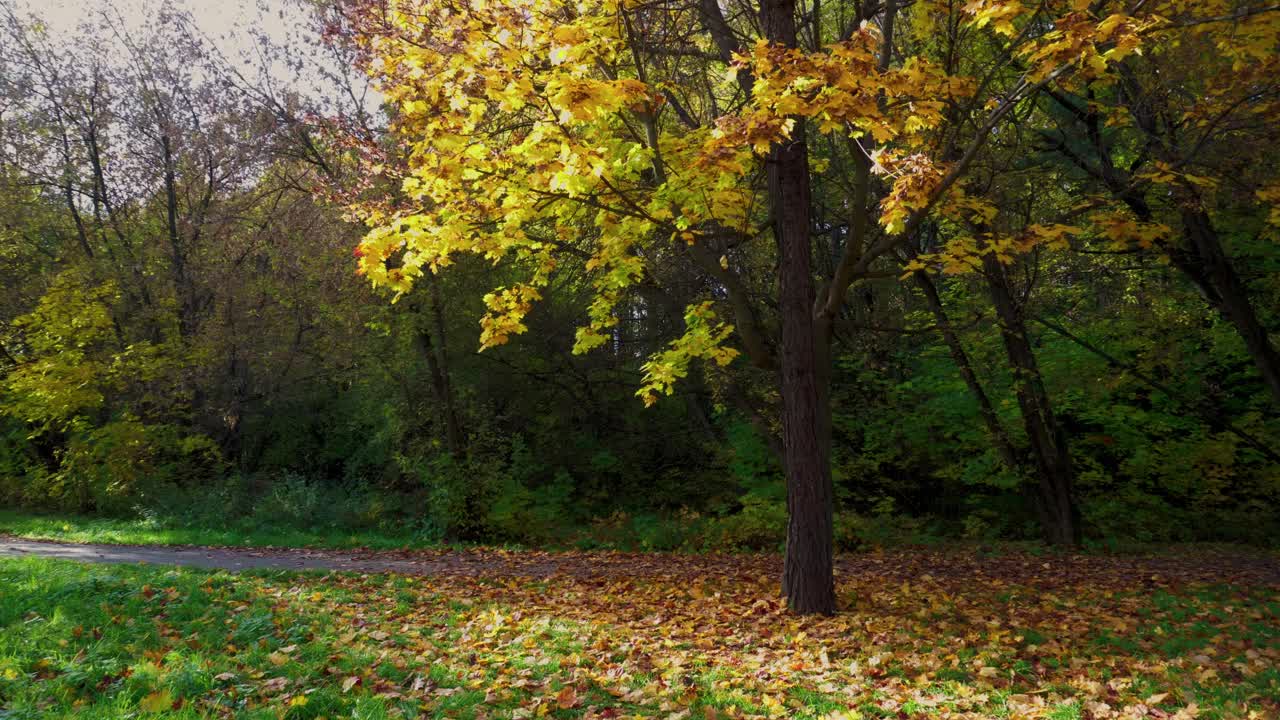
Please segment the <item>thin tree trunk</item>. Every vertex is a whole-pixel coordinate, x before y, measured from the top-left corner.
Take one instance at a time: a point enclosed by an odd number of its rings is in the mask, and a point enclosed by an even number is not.
[[[184,340],[189,339],[194,331],[194,305],[178,223],[178,207],[175,161],[169,136],[165,133],[160,140],[162,153],[166,199],[166,218],[167,234],[172,256],[175,286],[179,307],[178,317],[179,335]]]
[[[1184,179],[1175,192],[1188,248],[1172,248],[1169,253],[1173,264],[1185,272],[1210,303],[1237,330],[1271,394],[1274,403],[1280,408],[1280,357],[1258,318],[1245,286],[1235,271],[1197,189]],[[1126,100],[1136,124],[1153,141],[1152,146],[1166,148],[1159,154],[1165,162],[1178,168],[1191,158],[1178,156],[1172,149],[1174,142],[1160,122],[1156,103],[1127,63],[1117,65],[1122,74]],[[1140,220],[1149,221],[1152,214],[1146,200],[1131,189],[1123,190],[1108,153],[1100,152],[1107,172],[1104,177],[1112,191],[1131,207]]]
[[[1275,406],[1280,407],[1280,356],[1256,313],[1246,287],[1235,270],[1207,213],[1198,207],[1199,199],[1190,194],[1181,200],[1187,204],[1181,214],[1183,232],[1189,247],[1166,247],[1171,263],[1195,285],[1204,299],[1228,322],[1232,324],[1268,388]],[[1154,214],[1145,199],[1131,192],[1118,195],[1142,222],[1151,222]]]
[[[1038,508],[1046,541],[1055,546],[1073,547],[1080,542],[1080,530],[1074,498],[1074,477],[1066,436],[1052,409],[1026,329],[1025,321],[1011,291],[1004,267],[992,253],[985,253],[983,257],[984,274],[997,316],[1009,363],[1014,376],[1014,387],[1028,438],[1036,461],[1038,482]]]
[[[465,441],[449,374],[443,311],[437,279],[433,276],[428,276],[428,305],[426,318],[418,321],[429,323],[429,329],[420,325],[415,329],[415,335],[420,351],[427,363],[434,397],[444,426],[447,448],[453,458],[460,458],[465,450]]]
[[[810,190],[804,124],[798,120],[790,138],[773,146],[767,161],[769,194],[779,249],[779,302],[782,328],[781,375],[785,461],[789,517],[782,589],[793,612],[830,614],[835,611],[833,568],[833,496],[829,458],[822,438],[824,393],[820,389],[818,342],[813,309],[815,293],[811,268],[810,225]],[[762,0],[761,17],[768,41],[791,47],[797,46],[794,0]]]
[[[922,271],[915,271],[913,277],[921,291],[949,350],[951,356],[972,395],[979,405],[979,410],[992,441],[1002,461],[1009,470],[1018,471],[1019,464],[1014,444],[999,418],[989,397],[977,376],[970,359],[949,319],[933,279]]]
[[[1199,267],[1216,293],[1215,304],[1222,316],[1235,327],[1268,388],[1276,405],[1280,408],[1280,356],[1271,342],[1267,331],[1258,318],[1247,291],[1226,254],[1211,220],[1204,211],[1197,208],[1183,208],[1182,215],[1184,232],[1199,262]]]

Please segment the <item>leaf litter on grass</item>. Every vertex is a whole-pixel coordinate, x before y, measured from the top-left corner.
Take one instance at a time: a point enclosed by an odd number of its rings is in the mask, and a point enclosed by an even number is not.
[[[1048,718],[1054,720],[1130,718],[1280,718],[1280,588],[1271,559],[1208,555],[1181,559],[1014,555],[987,559],[969,553],[909,551],[848,556],[839,563],[840,614],[829,617],[793,617],[777,593],[777,560],[762,556],[693,556],[475,551],[455,558],[432,553],[437,574],[422,576],[336,573],[323,577],[270,574],[226,576],[200,586],[208,607],[201,613],[179,613],[188,598],[159,576],[135,591],[134,623],[158,628],[141,674],[154,676],[155,686],[136,705],[145,711],[167,699],[207,716],[342,717],[359,703],[378,702],[388,716],[503,718],[571,717],[768,718]],[[196,637],[208,638],[219,617],[218,642],[201,656],[211,689],[179,693],[177,655]],[[36,676],[29,683],[54,683],[58,675]],[[94,690],[78,700],[95,703]]]

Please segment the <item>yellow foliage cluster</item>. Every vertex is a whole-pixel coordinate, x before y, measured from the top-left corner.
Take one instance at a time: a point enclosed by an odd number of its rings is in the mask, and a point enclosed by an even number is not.
[[[939,130],[962,133],[989,112],[989,131],[1011,108],[1027,106],[1028,88],[1054,83],[1064,90],[1113,87],[1138,55],[1160,53],[1161,60],[1211,47],[1240,69],[1231,83],[1205,83],[1204,92],[1180,104],[1181,123],[1212,130],[1216,119],[1242,105],[1240,90],[1276,71],[1280,13],[1245,15],[1229,0],[1164,0],[1136,9],[1079,0],[968,0],[960,15],[969,28],[989,32],[1020,77],[1008,86],[950,73],[919,54],[886,62],[879,32],[868,24],[813,52],[758,40],[723,64],[697,20],[673,12],[663,19],[692,39],[689,58],[662,65],[644,61],[629,18],[643,10],[622,0],[399,0],[391,5],[390,30],[362,37],[374,60],[369,68],[395,110],[394,129],[404,151],[400,203],[356,208],[371,228],[357,251],[359,272],[400,296],[425,272],[437,272],[461,253],[512,266],[526,277],[487,296],[481,347],[499,345],[527,329],[524,320],[567,252],[586,260],[584,269],[593,294],[573,349],[582,353],[605,343],[627,291],[681,255],[683,246],[714,238],[755,236],[762,221],[759,176],[763,155],[793,135],[797,122],[849,142],[884,180],[879,220],[883,234],[896,237],[926,211],[961,228],[948,247],[909,266],[909,270],[937,265],[959,273],[985,252],[1005,261],[1034,247],[1063,248],[1077,235],[1151,248],[1170,231],[1156,222],[1139,222],[1118,211],[1094,216],[1084,229],[1045,220],[999,231],[995,202],[965,192],[959,150]],[[717,349],[731,340],[731,327],[714,325],[709,304],[689,313],[685,337],[650,362],[643,398],[668,390],[692,357],[731,358]],[[1154,157],[1134,182],[1189,186],[1211,193],[1219,181]],[[1109,127],[1134,122],[1123,107],[1090,107]],[[1215,11],[1232,18],[1231,33],[1219,22],[1187,22]],[[1273,100],[1248,101],[1249,113],[1276,111]],[[918,30],[931,8],[924,3],[909,19]],[[695,74],[706,80],[695,91],[681,85]],[[751,77],[748,97],[738,79]]]
[[[656,355],[642,367],[645,374],[645,383],[636,393],[647,406],[655,403],[659,394],[671,394],[678,379],[686,377],[690,362],[696,358],[708,359],[720,366],[726,365],[738,355],[737,351],[723,345],[735,328],[731,325],[718,322],[710,302],[704,302],[688,308],[685,317],[687,331],[684,335],[671,343],[668,349]]]

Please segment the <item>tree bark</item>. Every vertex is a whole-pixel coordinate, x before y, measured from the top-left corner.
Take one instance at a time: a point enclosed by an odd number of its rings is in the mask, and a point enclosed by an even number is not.
[[[989,397],[973,369],[972,363],[949,319],[933,279],[922,271],[915,271],[913,277],[921,291],[949,350],[950,354],[970,392],[978,404],[981,415],[1001,460],[1009,470],[1017,472],[1019,464],[1015,447],[1009,435],[1000,420]]]
[[[426,318],[418,318],[414,336],[420,352],[426,361],[431,380],[432,390],[444,428],[447,447],[450,455],[456,459],[461,457],[464,451],[465,442],[449,375],[443,313],[437,279],[433,276],[427,276],[428,297]]]
[[[780,357],[785,462],[789,516],[782,588],[792,610],[802,614],[832,614],[835,610],[833,567],[833,495],[829,458],[823,439],[823,405],[814,306],[815,292],[811,268],[809,171],[803,121],[798,118],[790,139],[774,144],[767,161],[769,195],[774,218],[775,237],[779,247],[779,305],[783,339]],[[797,44],[794,0],[762,0],[760,13],[767,40],[793,48]]]
[[[1180,211],[1186,247],[1165,246],[1172,264],[1187,277],[1211,306],[1236,329],[1270,393],[1274,404],[1280,408],[1280,356],[1257,315],[1245,284],[1241,281],[1232,261],[1225,251],[1210,217],[1199,205],[1200,201],[1192,192],[1186,192],[1181,200],[1186,206]],[[1152,222],[1154,214],[1145,198],[1132,192],[1126,194],[1112,188],[1142,222]]]
[[[1222,316],[1236,328],[1268,389],[1276,406],[1280,408],[1280,357],[1271,341],[1267,331],[1258,318],[1245,287],[1235,270],[1208,215],[1199,208],[1185,207],[1181,214],[1184,233],[1204,276],[1215,292],[1215,296],[1210,298]]]
[[[1037,478],[1037,507],[1046,541],[1054,546],[1073,547],[1080,543],[1078,510],[1074,501],[1074,477],[1066,435],[1056,417],[1042,380],[1021,309],[1013,296],[1004,267],[992,253],[983,254],[983,269],[998,320],[1010,367],[1014,375],[1014,387],[1025,429],[1036,462]]]
[[[1184,181],[1175,194],[1180,207],[1180,216],[1186,247],[1161,246],[1169,255],[1172,264],[1185,274],[1211,306],[1237,330],[1270,393],[1274,404],[1280,408],[1280,357],[1265,328],[1259,320],[1246,287],[1237,274],[1231,259],[1226,253],[1197,189]],[[1097,168],[1092,166],[1060,141],[1056,142],[1056,148],[1077,166],[1101,180],[1116,198],[1125,203],[1142,222],[1152,222],[1154,213],[1142,191],[1136,189],[1132,178],[1117,168],[1109,147],[1105,146],[1097,129],[1099,118],[1093,110],[1083,111],[1063,95],[1051,94],[1054,100],[1086,124],[1098,159]],[[1120,67],[1124,81],[1126,102],[1138,128],[1149,137],[1152,145],[1166,148],[1160,155],[1164,161],[1175,167],[1183,166],[1188,160],[1171,149],[1174,144],[1158,122],[1155,101],[1123,62]]]
[[[169,134],[161,134],[160,143],[162,152],[165,199],[167,237],[169,242],[174,275],[175,289],[179,305],[178,314],[179,335],[185,341],[190,339],[194,332],[194,303],[191,285],[186,265],[186,256],[182,245],[178,220],[178,209],[176,163]]]

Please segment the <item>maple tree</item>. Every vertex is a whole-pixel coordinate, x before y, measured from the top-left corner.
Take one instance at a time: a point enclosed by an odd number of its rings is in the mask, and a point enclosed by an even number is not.
[[[377,166],[403,185],[403,202],[363,203],[356,211],[373,228],[359,248],[361,274],[401,294],[467,252],[524,267],[524,279],[487,295],[481,347],[498,346],[526,329],[524,322],[566,252],[584,253],[595,293],[574,350],[581,353],[604,343],[626,291],[660,282],[663,263],[691,262],[715,283],[733,323],[720,325],[713,306],[701,302],[688,313],[688,333],[649,361],[642,397],[669,390],[695,358],[726,364],[742,351],[756,367],[779,370],[790,524],[784,590],[799,610],[830,612],[831,508],[829,390],[830,347],[852,285],[887,272],[927,226],[941,229],[944,249],[911,258],[906,270],[966,269],[978,260],[989,279],[1013,369],[1028,379],[1016,387],[1033,453],[1047,539],[1065,545],[1079,541],[1072,466],[1065,436],[1041,384],[1025,326],[1001,267],[1034,247],[1067,247],[1082,229],[1054,220],[1009,227],[994,192],[984,197],[969,177],[995,134],[1044,102],[1095,87],[1123,86],[1145,49],[1159,59],[1163,50],[1244,22],[1252,48],[1271,43],[1275,13],[1265,9],[1216,15],[1176,3],[1132,9],[1110,2],[982,2],[815,6],[798,26],[794,4],[766,2],[730,16],[716,3],[670,7],[621,2],[503,4],[436,2],[353,4],[351,16],[371,71],[396,109],[395,136],[407,146],[402,161]],[[734,251],[769,233],[777,244],[779,335],[763,327]],[[1222,262],[1201,259],[1212,266],[1225,314],[1237,323],[1265,373],[1270,352]],[[822,182],[805,142],[811,132],[844,148],[851,178],[846,191]],[[830,227],[839,259],[826,275],[812,268],[812,234]],[[1151,233],[1149,218],[1130,232],[1112,223],[1101,202],[1089,206],[1104,234]],[[1202,112],[1241,106],[1234,89]],[[815,210],[815,186],[843,218]],[[1204,228],[1187,215],[1187,229]]]
[[[1061,546],[1212,540],[1273,544],[1278,524],[1275,316],[1280,167],[1257,149],[1275,144],[1277,9],[1264,3],[1227,1],[830,0],[805,2],[593,0],[347,0],[310,4],[299,27],[329,42],[280,46],[257,36],[248,58],[221,57],[180,11],[132,34],[112,18],[63,37],[3,4],[0,53],[0,323],[0,505],[97,515],[94,533],[145,541],[423,545],[448,541],[703,552],[784,550],[782,590],[796,611],[826,613],[848,604],[832,577],[841,552],[919,541],[1042,541]],[[28,518],[9,512],[0,524],[66,538],[81,518]],[[256,65],[290,67],[293,78],[255,75]],[[336,61],[331,69],[310,68],[312,52]]]
[[[730,239],[754,234],[748,173],[756,165],[752,152],[771,148],[769,204],[783,252],[783,338],[780,364],[761,336],[754,311],[739,288],[736,319],[757,365],[782,367],[789,502],[793,512],[785,590],[800,610],[826,612],[835,609],[831,585],[831,484],[824,446],[809,264],[808,169],[801,123],[772,107],[765,92],[754,97],[745,118],[698,122],[697,118],[752,86],[751,76],[783,67],[770,53],[796,53],[793,5],[765,6],[767,28],[753,67],[737,68],[739,83],[719,81],[708,97],[669,101],[644,55],[655,46],[636,34],[667,19],[609,3],[580,8],[532,3],[505,7],[392,6],[385,17],[370,9],[360,17],[388,97],[399,105],[401,134],[421,138],[402,181],[409,200],[430,204],[430,209],[366,208],[366,219],[377,228],[360,246],[361,271],[378,283],[406,292],[418,276],[448,264],[456,251],[476,252],[492,259],[519,256],[533,267],[528,281],[489,294],[480,345],[497,345],[525,329],[522,321],[556,266],[556,251],[589,220],[594,241],[588,266],[597,292],[574,351],[585,351],[603,343],[622,291],[654,276],[646,266],[681,244],[730,289],[737,285],[724,255],[717,264],[705,238]],[[689,313],[691,331],[646,366],[650,378],[641,395],[668,388],[695,356],[726,363],[738,353],[716,342],[727,334],[707,320],[706,304]],[[739,40],[717,8],[707,6],[704,21],[725,66],[737,62]],[[680,112],[658,113],[668,102]]]

